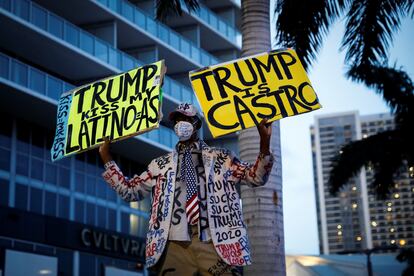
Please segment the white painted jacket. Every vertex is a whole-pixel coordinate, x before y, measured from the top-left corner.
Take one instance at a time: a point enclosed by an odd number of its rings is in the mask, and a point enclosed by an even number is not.
[[[273,155],[263,156],[259,155],[254,165],[239,161],[231,151],[209,147],[201,140],[202,158],[205,170],[207,190],[207,209],[212,241],[219,256],[229,265],[243,266],[251,264],[249,243],[240,205],[240,198],[234,186],[241,182],[253,187],[265,185],[273,164]],[[173,152],[152,160],[145,172],[130,179],[126,178],[114,162],[110,163],[103,174],[105,180],[126,201],[137,201],[152,193],[152,205],[146,244],[146,263],[149,268],[158,262],[168,239],[173,205],[178,155],[175,149]]]

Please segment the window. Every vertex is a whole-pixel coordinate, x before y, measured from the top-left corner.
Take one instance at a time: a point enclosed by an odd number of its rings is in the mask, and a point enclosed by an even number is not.
[[[57,274],[54,275],[74,275],[73,270],[73,251],[60,248],[57,248],[55,252],[56,252],[56,256],[58,260],[58,265],[59,269]]]
[[[29,174],[29,158],[25,155],[24,155],[17,153],[16,162],[16,173],[21,175],[28,176]]]
[[[39,188],[30,187],[30,211],[37,213],[41,213],[42,211],[43,194],[42,190],[38,189]]]
[[[95,56],[100,59],[106,62],[108,61],[108,46],[101,42],[97,40],[95,40]]]
[[[42,94],[45,94],[46,90],[46,79],[45,74],[41,73],[39,70],[32,68],[30,70],[30,80],[29,87],[33,90]]]
[[[138,236],[143,237],[145,237],[148,229],[148,219],[144,217],[140,216],[141,217],[138,217],[139,224],[138,225],[139,229],[138,230]]]
[[[53,164],[46,162],[45,167],[46,165],[45,172],[45,181],[51,184],[56,185],[57,185],[57,166]]]
[[[146,18],[145,14],[141,13],[138,9],[135,9],[134,14],[135,15],[134,22],[139,26],[143,28],[145,28],[145,22]]]
[[[121,232],[128,234],[130,234],[130,215],[127,213],[122,212],[121,219]]]
[[[95,196],[95,177],[87,176],[86,189],[87,194]]]
[[[84,161],[85,153],[80,153],[75,156],[75,168],[78,172],[79,171],[83,172],[84,170]]]
[[[87,203],[86,206],[86,223],[91,225],[95,225],[95,205],[90,203]]]
[[[60,95],[63,91],[63,83],[59,80],[53,77],[49,76],[47,78],[47,95],[57,100],[59,99]]]
[[[83,201],[76,199],[75,202],[75,221],[82,222],[80,223],[85,223],[84,218],[84,213],[85,203]]]
[[[0,56],[0,77],[7,79],[9,78],[9,61],[10,61],[8,57],[1,55]]]
[[[47,16],[46,11],[40,8],[35,5],[32,5],[32,23],[42,29],[46,30],[47,18]]]
[[[17,83],[23,86],[27,87],[27,81],[28,83],[27,76],[27,67],[24,65],[16,61],[12,63],[12,80]]]
[[[7,120],[2,120],[1,126],[0,129],[0,147],[10,148],[11,142],[12,126],[12,120],[8,118],[7,119],[7,116],[3,114],[1,114],[2,118],[4,115],[6,117],[5,119]],[[1,55],[0,58],[1,60]],[[1,67],[0,70],[1,71]]]
[[[106,199],[107,186],[106,182],[103,181],[103,179],[98,179],[96,186],[97,190],[97,196],[103,199]]]
[[[181,99],[181,92],[180,87],[177,82],[173,81],[171,81],[171,87],[172,95],[174,98]]]
[[[5,180],[1,179],[0,180],[0,205],[8,206],[9,188],[9,182]]]
[[[66,24],[65,25],[65,40],[71,44],[77,46],[78,46],[79,42],[79,30],[74,26],[68,23]]]
[[[70,204],[69,199],[68,197],[63,195],[59,195],[58,210],[58,217],[62,218],[69,219],[69,212]]]
[[[19,209],[26,210],[27,210],[28,196],[28,187],[18,183],[16,184],[15,197],[15,207]]]
[[[105,183],[107,191],[108,200],[115,202],[117,201],[118,196],[116,192],[112,189],[110,188],[108,184]]]
[[[56,207],[57,197],[55,193],[50,192],[46,191],[45,194],[45,214],[51,216],[56,216]]]
[[[59,186],[69,189],[70,189],[70,173],[68,169],[61,167],[59,169]]]
[[[108,229],[115,231],[116,231],[116,211],[110,208],[108,208]]]
[[[27,20],[29,19],[29,2],[27,1],[20,1],[14,5],[13,4],[14,8],[14,12],[20,17]]]
[[[133,21],[134,17],[134,6],[130,4],[127,2],[121,2],[121,11],[122,15],[128,19],[129,21]]]
[[[49,32],[52,34],[60,38],[63,38],[63,24],[62,20],[55,16],[51,14],[49,14],[49,26],[48,24]]]
[[[70,168],[71,160],[73,158],[64,158],[62,159],[57,161],[56,163],[61,166],[63,167]]]
[[[20,121],[19,121],[17,125],[17,151],[19,152],[28,154],[29,152],[30,131],[30,125],[24,122]]]
[[[44,152],[44,132],[40,129],[37,127],[33,127],[32,130],[32,138],[31,143],[32,141],[32,146],[31,151],[32,155],[40,158],[44,158],[43,154]]]
[[[39,271],[45,270],[51,275],[58,275],[58,258],[30,253],[21,252],[7,249],[5,251],[5,261],[4,265],[5,271],[5,275],[39,275]]]
[[[122,54],[122,70],[129,70],[133,68],[134,66],[134,62],[131,58],[124,54],[123,56]]]
[[[109,63],[115,67],[118,67],[120,63],[120,54],[114,49],[109,47],[108,49],[109,51],[108,53]]]
[[[94,51],[94,41],[93,37],[85,32],[81,32],[80,35],[80,45],[81,49],[82,49],[92,55],[93,55]]]
[[[32,157],[31,160],[31,177],[38,180],[42,181],[43,179],[43,163],[41,160]]]
[[[8,171],[10,170],[10,151],[6,149],[0,148],[0,169],[2,169]]]
[[[98,274],[97,271],[96,259],[95,256],[89,254],[81,253],[80,254],[80,266],[79,264],[80,271],[79,275],[94,275]]]
[[[99,227],[106,228],[106,217],[107,209],[104,207],[97,206],[97,226]]]
[[[85,190],[84,175],[81,173],[76,173],[75,188],[76,191],[83,193],[85,192]]]
[[[146,26],[146,30],[154,34],[158,33],[157,32],[157,26],[158,24],[152,19],[148,17],[146,17],[146,21],[147,25]],[[177,49],[178,51],[178,48]]]

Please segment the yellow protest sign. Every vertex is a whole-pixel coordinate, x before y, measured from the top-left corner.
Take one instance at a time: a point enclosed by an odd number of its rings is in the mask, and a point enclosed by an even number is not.
[[[190,72],[190,80],[211,132],[214,137],[223,135],[258,125],[262,118],[269,118],[269,122],[322,108],[304,69],[295,51],[291,49],[268,52],[204,68]]]
[[[159,126],[162,93],[161,86],[165,71],[164,60],[147,65],[76,88],[61,95],[58,103],[57,114],[57,124],[54,142],[51,151],[52,161],[96,147],[103,142],[106,136],[113,141],[127,138],[153,129]]]

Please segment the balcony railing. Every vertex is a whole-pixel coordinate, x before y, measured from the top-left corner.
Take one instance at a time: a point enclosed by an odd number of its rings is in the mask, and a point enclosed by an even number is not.
[[[29,89],[34,92],[52,99],[58,101],[62,92],[68,91],[76,87],[61,80],[45,73],[39,70],[7,56],[0,52],[0,78],[10,81],[23,87]]]
[[[218,59],[204,50],[200,48],[192,42],[173,30],[169,27],[153,19],[143,11],[137,7],[124,0],[117,1],[107,0],[94,0],[95,2],[100,3],[111,10],[115,12],[133,24],[147,31],[170,46],[197,63],[205,66],[220,63]]]
[[[195,12],[201,20],[202,20],[228,39],[235,44],[241,46],[241,43],[239,43],[239,37],[241,37],[241,33],[227,23],[223,20],[217,15],[208,8],[201,3],[199,3],[199,10]],[[181,0],[181,4],[183,8],[189,13],[190,12],[183,1]]]
[[[36,27],[61,40],[104,62],[121,71],[126,71],[136,67],[142,66],[144,63],[125,53],[114,47],[107,42],[96,37],[60,17],[41,7],[35,3],[27,0],[0,0],[0,10],[3,9]],[[165,77],[164,93],[174,98],[179,102],[190,102],[197,105],[194,93],[190,89],[169,77]]]
[[[0,80],[3,79],[12,82],[33,92],[47,97],[56,101],[56,104],[62,92],[63,92],[73,89],[75,86],[61,80],[12,58],[0,52]],[[137,137],[142,137],[166,146],[170,148],[173,148],[177,142],[177,138],[173,131],[170,129],[161,125],[159,129],[145,133]]]

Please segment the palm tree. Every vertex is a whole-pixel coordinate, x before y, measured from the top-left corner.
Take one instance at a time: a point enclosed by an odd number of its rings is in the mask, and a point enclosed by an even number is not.
[[[264,187],[252,189],[247,187],[242,187],[241,194],[243,205],[243,211],[249,234],[253,261],[253,265],[246,267],[244,271],[247,275],[285,275],[284,233],[283,228],[282,185],[280,138],[279,122],[273,122],[272,127],[272,134],[271,149],[276,157],[276,161],[268,182]],[[270,31],[270,0],[242,0],[242,56],[247,56],[271,50]],[[248,162],[254,162],[259,151],[259,136],[256,129],[252,128],[241,132],[238,139],[240,155],[241,159]],[[163,19],[171,13],[180,15],[182,11],[180,0],[157,0],[157,19]],[[190,11],[196,11],[198,7],[198,0],[183,0]]]
[[[402,249],[396,258],[399,262],[405,262],[407,263],[407,267],[404,270],[401,275],[404,276],[414,275],[414,249],[412,248],[408,248],[406,249]]]
[[[279,122],[273,122],[272,129],[271,149],[275,157],[275,163],[267,184],[263,187],[253,189],[245,186],[241,187],[241,197],[243,205],[243,214],[246,222],[252,250],[253,265],[244,268],[245,275],[285,275],[284,229],[283,225],[282,190],[282,171]],[[270,4],[270,0],[242,0],[242,56],[247,56],[271,50],[270,31],[270,13],[269,15]],[[238,137],[238,143],[241,159],[246,161],[252,163],[256,160],[259,149],[259,137],[256,129],[253,128],[241,131]]]
[[[309,66],[314,59],[331,24],[342,15],[345,14],[345,32],[341,48],[346,51],[346,64],[349,68],[346,76],[354,81],[362,83],[372,89],[383,98],[390,108],[391,112],[395,115],[396,129],[380,133],[359,141],[354,141],[344,146],[338,155],[334,158],[329,180],[330,189],[333,194],[337,193],[351,177],[357,175],[361,168],[368,165],[374,168],[375,173],[372,185],[379,197],[386,197],[393,185],[393,176],[403,166],[413,167],[414,161],[414,137],[410,128],[414,122],[414,106],[413,83],[409,76],[401,69],[389,66],[387,56],[394,34],[399,28],[401,19],[408,15],[414,16],[414,2],[409,0],[318,0],[314,1],[298,0],[280,0],[276,6],[277,20],[277,36],[278,44],[295,48],[302,60],[305,66]]]
[[[315,58],[324,38],[333,22],[344,14],[346,18],[346,29],[341,49],[346,50],[346,63],[349,67],[347,77],[357,82],[361,82],[373,89],[385,99],[396,119],[396,129],[375,135],[361,141],[352,142],[344,147],[341,154],[334,158],[334,164],[329,181],[332,193],[336,192],[365,165],[373,166],[376,173],[372,184],[380,196],[388,194],[393,175],[403,163],[412,166],[414,160],[413,135],[410,130],[414,117],[414,105],[413,82],[402,69],[388,66],[387,53],[394,34],[399,28],[401,18],[410,14],[414,16],[414,1],[403,0],[277,0],[275,11],[277,18],[277,45],[285,47],[292,47],[296,50],[305,68],[309,67]],[[276,257],[281,270],[274,273],[284,273],[284,249],[281,190],[282,185],[281,177],[279,125],[274,123],[273,151],[277,157],[278,163],[271,178],[270,185],[262,189],[251,190],[242,189],[245,216],[249,229],[266,229],[262,231],[251,231],[253,252],[262,257],[263,240],[267,238],[276,250],[274,256],[267,255],[264,263],[274,265]],[[242,0],[243,20],[242,26],[243,42],[242,55],[248,55],[269,50],[268,17],[269,1]],[[239,145],[241,157],[247,161],[252,161],[258,149],[257,135],[254,130],[246,130],[239,135]],[[162,18],[170,12],[181,13],[180,0],[159,1],[157,3],[157,17]],[[185,0],[184,2],[190,10],[197,10],[198,0]],[[264,271],[254,267],[247,272],[259,273]]]

